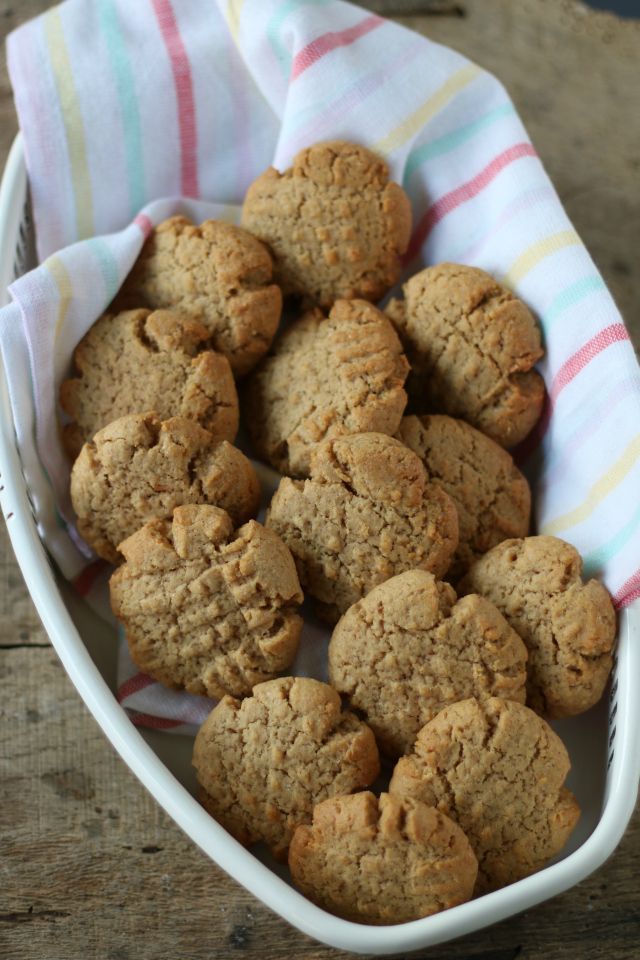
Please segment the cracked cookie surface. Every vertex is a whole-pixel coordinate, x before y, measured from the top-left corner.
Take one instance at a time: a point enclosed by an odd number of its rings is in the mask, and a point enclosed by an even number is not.
[[[327,799],[314,808],[312,825],[297,827],[289,852],[289,864],[294,882],[307,897],[323,908],[348,920],[373,924],[403,923],[434,914],[471,899],[477,872],[477,862],[469,843],[460,827],[439,811],[411,798],[401,798],[382,793],[378,799],[370,791],[353,795]]]
[[[139,669],[167,686],[187,689],[191,693],[219,698],[227,694],[242,696],[250,693],[253,686],[269,679],[290,666],[296,653],[303,621],[296,611],[303,599],[292,556],[278,536],[253,520],[235,530],[228,514],[214,506],[191,504],[175,508],[172,520],[152,520],[119,545],[125,561],[110,578],[111,605],[115,616],[123,623],[131,656]]]
[[[481,593],[493,602],[524,641],[529,651],[527,689],[527,704],[538,712],[556,718],[578,714],[592,707],[601,697],[612,667],[612,652],[616,631],[616,617],[610,595],[597,580],[582,581],[582,559],[573,546],[555,537],[535,536],[504,541],[474,563],[460,585],[461,592]]]
[[[327,318],[318,310],[310,311],[290,327],[278,341],[273,352],[252,375],[248,391],[247,420],[254,445],[259,454],[283,474],[296,477],[309,475],[311,451],[323,440],[361,432],[395,433],[408,399],[403,387],[409,368],[396,332],[387,317],[366,301],[358,300],[335,302]]]
[[[330,683],[343,695],[347,695],[351,706],[361,711],[384,752],[394,756],[410,752],[420,729],[447,705],[471,697],[484,698],[496,696],[524,703],[527,651],[521,639],[492,604],[481,596],[473,595],[457,600],[453,587],[437,581],[431,573],[412,569],[376,587],[347,611],[335,627],[329,646]]]
[[[294,556],[303,589],[317,600],[319,615],[332,622],[374,587],[398,573],[414,568],[428,569],[440,578],[446,570],[457,545],[457,514],[452,500],[437,486],[429,483],[424,467],[418,456],[398,441],[383,434],[366,433],[324,442],[314,452],[311,459],[311,477],[307,480],[282,479],[269,507],[266,523],[280,535]]]
[[[530,709],[513,701],[492,698],[484,701],[468,699],[445,708],[419,732],[413,754],[399,759],[392,776],[389,793],[402,797],[413,797],[439,809],[462,827],[477,857],[479,866],[476,894],[481,894],[514,882],[539,870],[564,846],[579,817],[580,811],[574,796],[563,785],[570,768],[569,756],[561,740],[546,722]]]
[[[464,265],[445,263],[422,270],[403,285],[404,300],[391,300],[386,310],[399,333],[412,368],[408,383],[408,391],[417,413],[439,412],[462,418],[504,447],[513,447],[528,434],[539,418],[544,400],[544,381],[532,367],[543,355],[538,327],[529,309],[507,289],[482,270]]]
[[[193,762],[199,782],[207,794],[203,804],[220,823],[242,843],[249,844],[264,840],[278,858],[284,858],[295,827],[311,820],[314,804],[331,796],[351,793],[370,785],[379,773],[378,751],[371,730],[351,712],[342,712],[339,695],[328,685],[309,678],[285,677],[257,685],[252,696],[240,702],[228,696],[221,700],[198,731],[194,746]]]
[[[221,221],[209,220],[197,226],[184,216],[174,216],[157,226],[150,235],[115,301],[119,309],[144,306],[153,309],[174,309],[202,323],[207,329],[213,349],[227,356],[235,375],[242,375],[249,371],[267,351],[278,327],[282,303],[280,288],[272,282],[273,267],[270,255],[264,245],[246,230]]]
[[[531,505],[531,493],[527,481],[514,464],[510,455],[494,441],[462,420],[442,415],[404,416],[396,434],[397,438],[421,457],[431,481],[440,486],[453,500],[457,508],[459,524],[459,544],[447,576],[454,580],[463,574],[475,559],[506,538],[525,537],[529,529]]]
[[[382,159],[363,147],[342,141],[332,141],[312,146],[299,152],[293,160],[293,165],[282,174],[271,167],[248,188],[242,215],[242,224],[268,245],[273,255],[276,276],[285,296],[298,295],[322,307],[330,307],[335,300],[360,298],[376,302],[394,285],[400,274],[400,257],[407,249],[411,227],[411,210],[408,198],[399,185],[389,181],[388,167]]]
[[[60,389],[61,406],[74,422],[63,426],[63,440],[66,451],[73,460],[78,455],[83,443],[91,439],[100,428],[124,415],[153,410],[163,419],[180,416],[195,420],[218,440],[234,440],[238,429],[239,415],[237,392],[228,360],[207,347],[208,331],[199,323],[185,316],[170,311],[139,309],[100,316],[73,352],[77,375],[64,381]]]
[[[162,422],[153,412],[121,417],[98,432],[91,442],[84,445],[71,471],[71,500],[77,516],[77,527],[80,534],[99,556],[115,564],[122,559],[117,546],[150,519],[170,517],[175,507],[188,503],[206,503],[226,509],[236,524],[245,522],[257,513],[260,489],[254,467],[242,453],[226,441],[216,443],[211,434],[193,421],[177,417]]]

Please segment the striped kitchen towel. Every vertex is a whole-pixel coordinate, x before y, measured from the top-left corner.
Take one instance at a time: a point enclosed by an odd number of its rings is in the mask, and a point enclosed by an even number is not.
[[[114,296],[152,225],[178,209],[197,220],[210,215],[236,221],[246,187],[269,163],[284,169],[298,149],[318,140],[345,137],[382,153],[413,202],[414,232],[405,263],[407,276],[425,264],[448,260],[480,266],[508,283],[538,314],[547,350],[540,367],[549,392],[544,417],[518,454],[534,481],[536,528],[572,541],[585,557],[587,574],[601,577],[621,607],[640,595],[640,372],[623,322],[598,272],[567,217],[506,92],[496,79],[453,51],[339,0],[94,0],[68,0],[9,36],[8,61],[24,141],[41,267],[11,286],[12,304],[0,312],[0,339],[22,458],[43,538],[66,576],[90,583],[90,558],[74,530],[67,490],[69,471],[58,441],[56,396],[75,344]],[[137,715],[154,714],[154,685],[126,674],[124,703],[134,696]],[[183,700],[173,719],[184,722]]]

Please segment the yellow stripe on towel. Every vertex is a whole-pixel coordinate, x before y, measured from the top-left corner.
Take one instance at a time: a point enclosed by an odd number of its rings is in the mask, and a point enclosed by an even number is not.
[[[640,433],[630,443],[616,463],[592,487],[585,501],[577,508],[542,526],[541,533],[549,535],[556,535],[558,531],[564,530],[584,522],[596,508],[624,479],[632,469],[640,456]]]
[[[386,136],[373,144],[372,150],[387,154],[398,148],[420,130],[427,121],[435,115],[462,89],[473,81],[482,72],[475,64],[468,64],[451,77],[420,107]]]
[[[532,269],[541,261],[548,256],[566,247],[580,244],[581,240],[574,230],[566,230],[551,235],[537,242],[519,256],[504,276],[504,282],[509,286],[513,287]]]
[[[44,30],[61,110],[68,148],[75,204],[77,239],[82,239],[94,235],[93,203],[84,132],[84,125],[65,39],[61,15],[58,9],[54,8],[44,15]]]

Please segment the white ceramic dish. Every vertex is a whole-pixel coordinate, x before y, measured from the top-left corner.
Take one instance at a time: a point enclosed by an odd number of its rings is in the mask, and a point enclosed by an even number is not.
[[[567,785],[576,793],[583,812],[579,826],[559,859],[537,874],[497,892],[429,918],[397,926],[369,927],[341,920],[315,907],[288,884],[285,871],[245,850],[201,808],[192,795],[195,784],[190,765],[191,739],[136,729],[114,697],[116,678],[116,646],[108,626],[90,611],[53,569],[37,533],[15,441],[13,422],[3,375],[0,369],[0,500],[17,560],[48,635],[77,690],[118,753],[165,810],[207,855],[266,905],[303,932],[327,944],[350,951],[375,954],[404,952],[433,945],[495,923],[564,891],[598,868],[613,852],[623,834],[633,810],[640,780],[640,698],[636,695],[640,679],[640,602],[620,615],[616,664],[608,698],[587,714],[555,725],[569,748],[573,768]],[[11,151],[0,188],[0,293],[4,304],[8,283],[35,265],[32,229],[28,214],[27,181],[22,144],[18,136]]]

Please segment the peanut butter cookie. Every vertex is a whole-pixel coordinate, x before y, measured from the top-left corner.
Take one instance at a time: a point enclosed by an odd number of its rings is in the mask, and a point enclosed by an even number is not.
[[[600,699],[612,667],[612,650],[616,633],[615,612],[607,590],[596,580],[582,581],[582,559],[573,546],[555,537],[536,536],[504,541],[475,562],[460,585],[460,591],[480,593],[492,601],[524,641],[529,651],[527,689],[527,703],[535,710],[553,718],[575,715],[588,709]]]
[[[98,555],[115,564],[122,559],[117,546],[152,518],[169,518],[176,506],[189,503],[206,503],[220,507],[229,513],[237,525],[257,514],[260,492],[259,483],[251,462],[238,450],[226,441],[216,443],[211,434],[193,421],[177,417],[162,422],[154,412],[123,416],[98,432],[91,442],[84,444],[71,472],[71,496],[79,533]]]
[[[419,271],[403,286],[404,300],[392,300],[386,308],[404,345],[412,370],[407,387],[416,412],[442,412],[465,420],[504,447],[513,447],[528,434],[540,416],[544,398],[544,382],[533,366],[543,355],[538,326],[524,303],[482,270],[467,266],[445,263]]]
[[[277,535],[253,520],[234,531],[230,517],[224,511],[208,505],[192,504],[175,508],[172,520],[152,520],[119,545],[125,561],[110,579],[111,606],[116,617],[123,623],[132,659],[142,671],[169,687],[184,688],[192,693],[218,698],[227,694],[242,696],[250,693],[254,685],[272,678],[293,663],[303,622],[296,612],[303,599],[292,555]]]
[[[351,706],[362,712],[382,749],[393,757],[411,751],[419,730],[446,705],[471,697],[484,698],[495,696],[524,703],[527,651],[521,639],[492,604],[482,597],[473,594],[457,601],[454,589],[423,570],[411,570],[390,579],[376,587],[347,611],[335,627],[329,646],[330,683],[341,693],[348,696]]]
[[[368,791],[353,795],[326,799],[314,808],[312,825],[297,827],[289,851],[289,864],[294,882],[307,897],[326,910],[354,922],[377,924],[403,923],[431,915],[469,900],[472,896],[477,872],[477,861],[469,843],[460,827],[439,811],[416,800],[383,794],[378,798]]]
[[[430,480],[441,487],[456,504],[459,523],[459,544],[448,573],[448,578],[455,579],[462,575],[476,558],[506,538],[527,536],[530,521],[531,493],[526,479],[515,466],[510,455],[494,441],[463,421],[442,415],[404,417],[395,436],[421,457]]]
[[[311,478],[305,481],[283,478],[271,502],[265,523],[280,535],[293,553],[303,589],[317,600],[319,615],[332,622],[373,588],[396,574],[412,568],[428,569],[440,578],[446,571],[457,545],[457,514],[452,500],[436,485],[429,483],[424,467],[418,456],[397,440],[379,433],[364,433],[325,442],[311,456]]]
[[[322,440],[367,431],[393,434],[398,427],[407,399],[403,386],[409,368],[396,333],[388,319],[372,305],[362,300],[340,300],[335,303],[327,319],[320,310],[311,311],[291,326],[276,344],[273,354],[265,360],[251,378],[247,407],[247,422],[256,451],[283,474],[298,477],[309,475],[310,453]]]
[[[403,798],[412,797],[437,808],[458,823],[467,836],[480,864],[475,892],[479,894],[510,884],[539,870],[562,849],[579,818],[580,811],[575,798],[563,785],[570,767],[569,757],[561,740],[543,719],[526,707],[513,701],[492,698],[487,700],[468,699],[445,708],[419,732],[413,754],[398,760],[389,788],[391,794]]]
[[[194,746],[193,761],[199,782],[207,794],[204,805],[220,823],[243,844],[265,841],[278,858],[284,858],[294,831],[299,824],[310,822],[314,804],[331,796],[351,793],[371,784],[379,772],[379,759],[374,737],[369,728],[351,712],[341,712],[340,696],[328,685],[309,678],[287,677],[256,685],[252,696],[240,702],[228,696],[221,700],[198,731]]]
[[[60,404],[74,421],[63,427],[63,443],[70,457],[76,459],[84,442],[89,441],[100,428],[126,414],[154,410],[162,420],[178,415],[198,421],[217,440],[234,440],[238,429],[239,417],[237,393],[228,359],[207,348],[208,331],[199,323],[183,315],[163,310],[139,309],[101,316],[74,350],[74,365],[78,375],[63,382],[60,389]]]
[[[248,372],[267,351],[278,327],[282,303],[281,291],[272,281],[273,265],[269,254],[262,243],[244,229],[220,221],[208,220],[198,226],[183,216],[174,216],[154,228],[116,300],[118,310],[143,306],[153,309],[174,309],[197,320],[207,329],[213,349],[227,356],[234,374],[239,376]]]
[[[400,257],[408,246],[411,227],[411,210],[408,198],[400,186],[390,181],[388,167],[383,160],[362,146],[341,141],[333,141],[314,145],[297,153],[291,168],[281,173],[271,167],[250,186],[245,199],[242,218],[243,225],[268,245],[273,255],[277,279],[285,296],[298,295],[327,309],[338,299],[360,298],[371,301],[378,301],[400,277]]]

